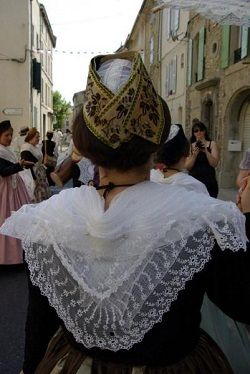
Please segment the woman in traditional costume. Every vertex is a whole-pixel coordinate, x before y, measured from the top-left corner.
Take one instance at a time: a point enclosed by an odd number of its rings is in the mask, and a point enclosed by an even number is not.
[[[186,162],[189,155],[189,148],[190,150],[189,142],[184,133],[182,126],[179,124],[173,124],[170,129],[170,133],[166,142],[159,150],[156,157],[156,162],[163,166],[162,170],[158,169],[151,169],[151,180],[155,182],[172,184],[178,187],[184,187],[189,190],[205,193],[208,196],[208,192],[206,186],[202,183],[188,174],[185,168]]]
[[[86,92],[86,103],[75,121],[73,131],[74,144],[83,156],[99,167],[100,183],[98,189],[88,186],[66,190],[35,206],[22,208],[11,216],[1,228],[1,233],[21,238],[31,278],[26,332],[25,359],[22,371],[26,374],[71,373],[153,374],[178,373],[232,373],[232,369],[223,353],[216,344],[200,327],[200,311],[204,293],[229,315],[246,323],[250,322],[250,256],[246,241],[244,216],[233,203],[216,200],[204,194],[197,200],[197,192],[182,189],[180,193],[174,186],[150,182],[150,171],[154,154],[167,139],[171,121],[167,105],[156,93],[139,54],[134,51],[95,57],[91,62]],[[249,235],[250,216],[247,212],[247,227]],[[245,202],[245,211],[250,212],[250,204]]]
[[[19,174],[23,169],[24,166],[30,165],[30,163],[23,160],[19,161],[18,160],[15,154],[10,148],[13,132],[10,121],[4,121],[0,123],[0,226],[11,214],[11,212],[18,210],[21,206],[30,202],[30,199],[24,183]],[[20,241],[18,239],[0,234],[0,265],[10,265],[23,263],[23,252]]]
[[[51,191],[50,193],[49,185],[46,174],[46,168],[43,164],[43,154],[41,150],[38,146],[40,135],[36,128],[30,129],[25,138],[25,143],[21,147],[21,157],[25,160],[33,162],[34,166],[31,169],[32,175],[35,182],[34,195],[33,202],[40,202],[47,199],[51,196]]]
[[[46,172],[47,178],[49,185],[53,185],[54,184],[50,177],[50,173],[52,173],[55,169],[57,161],[58,155],[57,143],[52,140],[53,136],[53,131],[47,131],[46,135],[47,139],[43,140],[42,143],[42,148],[41,150],[43,154],[43,163],[45,164],[46,168]]]

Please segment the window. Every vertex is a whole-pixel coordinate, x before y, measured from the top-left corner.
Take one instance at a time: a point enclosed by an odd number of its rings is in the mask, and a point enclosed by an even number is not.
[[[172,36],[176,35],[179,28],[180,15],[180,11],[179,9],[171,8],[172,9],[167,9],[166,14],[166,34],[168,40],[171,36]]]
[[[241,27],[237,26],[231,26],[230,29],[230,64],[233,64],[239,62],[241,59]]]
[[[240,27],[236,26],[222,25],[222,34],[221,57],[221,68],[227,68],[231,64],[237,63],[242,59],[249,55],[249,29],[245,26]]]

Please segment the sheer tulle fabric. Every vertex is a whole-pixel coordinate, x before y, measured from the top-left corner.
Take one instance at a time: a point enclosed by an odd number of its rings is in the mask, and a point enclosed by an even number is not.
[[[215,21],[223,24],[244,25],[250,27],[250,13],[249,0],[220,0],[219,2],[216,0],[157,0],[157,5],[164,5],[168,6],[179,7],[185,10],[193,10],[202,15]]]
[[[32,282],[38,286],[62,319],[77,341],[88,347],[99,347],[113,350],[128,349],[134,344],[142,340],[144,335],[153,325],[161,320],[163,313],[167,312],[180,291],[196,272],[200,271],[209,260],[216,239],[222,250],[228,249],[235,251],[245,247],[246,241],[244,225],[244,217],[233,203],[228,203],[213,199],[206,195],[187,191],[183,188],[149,182],[143,182],[120,193],[112,202],[108,210],[104,212],[104,201],[93,187],[84,186],[78,189],[67,190],[38,205],[25,206],[7,220],[2,228],[1,232],[21,239],[31,274]]]

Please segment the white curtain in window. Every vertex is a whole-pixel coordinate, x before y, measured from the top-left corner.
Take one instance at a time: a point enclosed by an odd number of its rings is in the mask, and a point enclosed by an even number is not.
[[[168,6],[176,8],[181,8],[187,10],[193,10],[202,15],[215,21],[219,23],[225,24],[240,25],[245,25],[250,27],[250,4],[249,0],[188,0],[156,0],[156,4],[163,7],[167,7]],[[157,10],[157,8],[154,9]]]

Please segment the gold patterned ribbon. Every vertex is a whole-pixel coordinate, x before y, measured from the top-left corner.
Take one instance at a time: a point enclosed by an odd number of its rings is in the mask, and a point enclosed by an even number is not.
[[[91,60],[86,90],[86,101],[83,110],[84,118],[87,126],[92,133],[100,140],[107,145],[115,149],[125,142],[127,142],[135,135],[143,138],[155,144],[159,144],[164,126],[164,116],[162,102],[155,90],[141,58],[139,52],[124,52],[111,55],[101,56],[97,56]],[[97,72],[97,68],[101,63],[114,59],[124,59],[132,61],[132,69],[128,80],[120,89],[117,94],[112,93],[105,85],[103,85]]]

